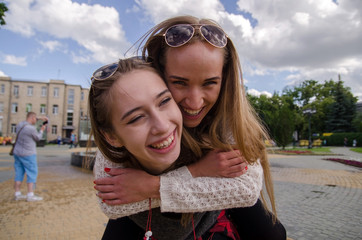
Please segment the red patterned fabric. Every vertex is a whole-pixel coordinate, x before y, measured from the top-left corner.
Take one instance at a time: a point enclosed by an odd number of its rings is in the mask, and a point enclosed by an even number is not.
[[[235,227],[231,221],[227,218],[225,214],[225,210],[222,210],[216,221],[215,225],[208,231],[212,233],[212,234],[209,239],[212,240],[212,237],[214,233],[218,232],[223,233],[231,239],[234,240],[240,240],[240,237]],[[196,240],[202,240],[202,238],[200,238]]]
[[[211,233],[210,237],[206,240],[212,240],[215,233],[222,233],[229,237],[230,239],[235,240],[240,240],[240,237],[235,227],[231,221],[229,220],[225,214],[225,210],[222,210],[219,215],[214,226],[207,232]],[[157,239],[152,236],[148,239],[152,240],[156,240]],[[195,240],[205,240],[201,238],[203,237],[197,237],[199,238],[195,238]],[[146,240],[146,237],[144,237],[144,240]]]

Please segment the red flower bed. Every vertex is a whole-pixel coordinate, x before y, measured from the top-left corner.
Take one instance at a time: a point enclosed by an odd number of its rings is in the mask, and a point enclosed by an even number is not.
[[[361,162],[354,160],[343,159],[337,158],[326,158],[323,160],[327,160],[339,162],[344,164],[353,166],[357,167],[362,168],[362,162]]]

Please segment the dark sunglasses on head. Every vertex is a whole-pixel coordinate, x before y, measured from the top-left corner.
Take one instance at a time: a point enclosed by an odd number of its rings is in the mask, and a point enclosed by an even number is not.
[[[118,68],[118,62],[114,62],[116,63],[109,64],[101,67],[94,72],[92,77],[92,81],[95,80],[103,80],[108,78],[114,75]]]
[[[94,80],[104,80],[109,78],[113,76],[116,72],[118,68],[118,62],[115,62],[101,67],[94,72],[91,79],[93,83]],[[134,61],[139,61],[143,63],[149,62],[151,61],[150,58],[145,59],[147,58],[140,56],[137,56],[128,58]],[[128,59],[123,59],[126,60]]]
[[[214,46],[214,47],[221,48],[225,47],[227,43],[227,36],[225,32],[219,27],[214,25],[202,24],[179,24],[170,27],[166,31],[164,35],[166,43],[171,47],[178,47],[183,45],[190,41],[194,35],[196,28],[199,29],[201,34],[207,42]]]

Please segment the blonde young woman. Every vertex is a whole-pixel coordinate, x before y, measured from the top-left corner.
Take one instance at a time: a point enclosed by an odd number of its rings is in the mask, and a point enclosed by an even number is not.
[[[246,189],[252,186],[261,186],[255,183],[262,180],[257,174],[253,175],[253,171],[261,164],[264,174],[264,181],[272,210],[276,216],[273,188],[264,141],[268,136],[247,100],[242,84],[241,69],[237,53],[232,42],[220,27],[211,20],[202,20],[189,16],[184,16],[169,19],[155,26],[145,37],[146,42],[142,53],[153,59],[155,66],[164,77],[169,88],[183,115],[184,125],[190,132],[192,136],[200,142],[207,143],[214,149],[219,149],[210,153],[199,161],[174,171],[157,179],[142,172],[129,169],[107,169],[113,177],[96,180],[96,188],[100,191],[99,195],[108,205],[103,209],[108,215],[113,213],[113,217],[119,217],[117,208],[123,205],[112,206],[118,204],[140,201],[159,192],[161,211],[171,211],[188,212],[221,209],[232,209],[228,211],[237,226],[242,239],[286,239],[285,228],[278,221],[274,224],[273,215],[265,211],[260,201],[250,194],[257,190],[259,197],[259,188]],[[238,177],[212,179],[213,185],[198,176],[216,176],[231,177],[232,174],[223,174],[224,168],[220,167],[218,173],[215,166],[223,166],[220,155],[220,149],[229,153],[233,149],[238,149],[249,164],[249,169],[244,173],[233,171]],[[117,222],[110,221],[106,231],[111,232],[116,228]],[[190,191],[197,188],[206,194],[194,194],[195,198],[190,197]],[[136,179],[142,179],[142,184],[132,184]],[[249,173],[256,178],[246,179]],[[231,164],[228,169],[238,164]]]

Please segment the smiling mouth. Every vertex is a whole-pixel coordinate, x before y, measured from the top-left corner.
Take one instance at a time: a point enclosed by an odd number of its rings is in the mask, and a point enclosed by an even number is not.
[[[151,144],[150,147],[156,149],[163,149],[169,147],[174,140],[175,137],[174,134],[171,134],[167,139],[159,143],[155,144]]]
[[[190,116],[196,116],[205,108],[201,108],[197,110],[193,110],[184,108],[182,108],[185,113]]]

